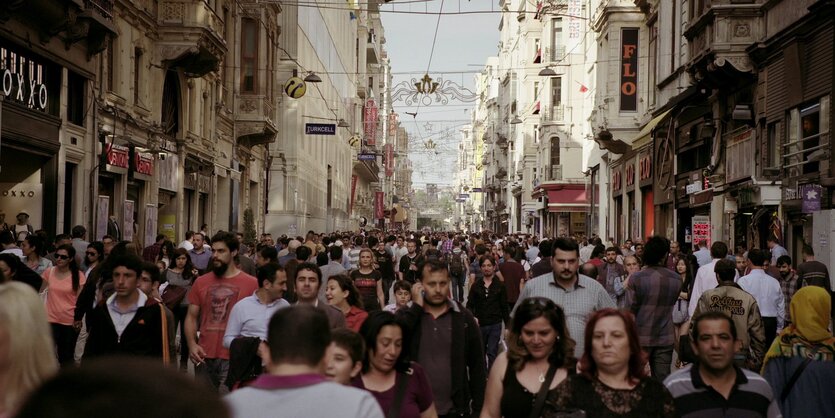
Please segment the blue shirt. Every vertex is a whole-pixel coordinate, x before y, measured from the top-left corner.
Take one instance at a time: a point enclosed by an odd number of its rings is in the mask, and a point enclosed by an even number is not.
[[[189,251],[189,255],[191,260],[194,267],[202,272],[206,270],[208,266],[212,256],[212,251],[204,249],[202,253],[198,253],[193,249]]]

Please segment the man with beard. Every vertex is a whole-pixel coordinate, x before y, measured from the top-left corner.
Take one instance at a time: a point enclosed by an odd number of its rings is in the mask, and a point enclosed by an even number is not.
[[[514,312],[521,302],[530,297],[544,297],[550,299],[563,308],[567,321],[570,337],[576,341],[575,356],[580,359],[584,352],[584,336],[587,319],[592,312],[604,308],[616,308],[615,302],[611,299],[605,289],[594,279],[578,273],[579,265],[579,247],[576,242],[568,238],[558,238],[550,242],[554,251],[550,255],[552,272],[537,277],[527,282],[514,308]]]
[[[791,257],[786,255],[777,259],[777,265],[780,275],[780,284],[785,303],[785,326],[791,323],[790,311],[790,303],[792,298],[798,289],[798,275],[792,268],[792,261]]]
[[[611,298],[620,306],[619,301],[623,299],[625,289],[620,286],[616,286],[616,282],[624,280],[627,274],[623,265],[617,263],[617,249],[614,247],[608,247],[605,252],[604,263],[598,269],[597,281],[605,288]]]
[[[405,280],[413,284],[417,282],[420,274],[419,267],[423,263],[424,257],[417,253],[417,242],[414,240],[409,240],[406,245],[408,253],[400,259],[399,268],[399,280]]]
[[[389,303],[389,293],[391,286],[394,281],[394,267],[392,257],[386,249],[384,242],[378,242],[377,237],[370,237],[368,240],[369,248],[373,249],[374,262],[378,271],[380,271],[382,278],[383,293],[385,300],[384,306]]]
[[[195,365],[195,375],[210,384],[221,393],[226,393],[229,389],[224,385],[229,367],[229,351],[223,345],[223,338],[231,310],[238,301],[253,294],[259,288],[256,278],[239,270],[233,261],[238,252],[238,242],[234,234],[222,231],[211,237],[212,253],[209,272],[197,278],[188,294],[189,306],[185,324],[185,331],[191,360]],[[197,336],[198,320],[200,332],[199,341]]]
[[[486,384],[486,364],[480,329],[473,315],[458,303],[449,299],[450,279],[446,263],[440,260],[429,260],[420,268],[421,280],[413,286],[412,307],[397,311],[398,317],[411,329],[409,360],[418,362],[423,366],[431,385],[438,416],[455,417],[478,417],[481,411]]]

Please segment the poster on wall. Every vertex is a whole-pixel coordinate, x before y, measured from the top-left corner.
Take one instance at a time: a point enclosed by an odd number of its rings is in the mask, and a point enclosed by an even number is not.
[[[586,224],[586,212],[571,212],[570,215],[571,227],[570,234],[585,234],[587,225]]]
[[[707,246],[710,247],[711,243],[711,231],[710,216],[694,216],[692,219],[692,243],[697,244],[704,239],[707,243]]]
[[[109,217],[109,209],[110,197],[100,195],[97,200],[96,217],[96,241],[102,241],[103,236],[107,234],[107,228]]]
[[[134,228],[134,201],[126,200],[123,207],[123,227],[122,225],[123,236],[122,238],[127,241],[133,241],[134,233],[135,233]]]
[[[16,223],[16,216],[22,212],[26,212],[29,216],[29,224],[36,230],[42,228],[42,219],[43,185],[39,183],[0,183],[0,211],[5,212],[5,217],[4,222],[11,226]]]
[[[176,238],[175,230],[176,216],[172,214],[164,214],[160,215],[158,214],[159,233],[165,235],[167,239],[173,241],[171,242],[176,242],[175,238]]]
[[[152,245],[155,241],[155,237],[157,233],[158,217],[158,207],[154,204],[147,204],[145,211],[145,231],[144,244],[145,246]]]

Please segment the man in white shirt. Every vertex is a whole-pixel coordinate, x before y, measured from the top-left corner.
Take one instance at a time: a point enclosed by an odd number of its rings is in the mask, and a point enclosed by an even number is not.
[[[738,280],[738,285],[755,298],[759,307],[765,332],[765,347],[769,347],[779,331],[783,328],[785,321],[785,301],[780,284],[777,280],[765,272],[764,267],[768,259],[767,253],[760,249],[751,249],[748,256],[751,272]]]
[[[782,246],[781,246],[778,238],[772,235],[767,239],[767,245],[771,253],[770,266],[777,266],[777,259],[782,256],[789,256],[788,251]]]
[[[716,288],[719,284],[715,272],[715,265],[718,260],[726,258],[728,251],[728,247],[724,242],[716,241],[711,245],[710,254],[713,260],[699,267],[693,285],[690,297],[688,309],[689,316],[692,317],[702,293],[708,290]],[[700,245],[706,244],[703,240]],[[738,273],[735,279],[735,282],[738,278]]]
[[[693,254],[696,259],[698,263],[699,267],[701,267],[707,264],[711,263],[712,259],[717,258],[712,256],[712,252],[707,249],[707,240],[702,240],[698,244],[699,248],[700,249]]]
[[[194,245],[192,241],[194,233],[195,232],[188,230],[185,235],[185,240],[182,241],[178,246],[178,248],[183,248],[187,250],[185,251],[190,251],[194,249]]]

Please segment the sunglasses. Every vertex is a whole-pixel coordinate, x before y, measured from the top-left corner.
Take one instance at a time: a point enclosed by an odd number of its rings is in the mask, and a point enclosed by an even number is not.
[[[549,308],[555,306],[555,303],[550,299],[542,297],[532,297],[524,300],[523,303],[525,305],[535,305]]]
[[[86,252],[86,255],[89,256],[98,256],[98,253],[94,252]]]
[[[67,260],[70,258],[69,255],[63,254],[56,254],[55,257],[57,259],[63,260]]]

